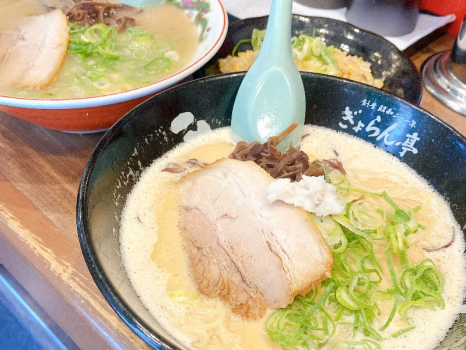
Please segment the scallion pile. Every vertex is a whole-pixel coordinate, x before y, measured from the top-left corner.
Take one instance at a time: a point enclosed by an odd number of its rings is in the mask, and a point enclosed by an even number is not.
[[[129,79],[139,82],[139,85],[156,81],[159,74],[171,70],[177,58],[171,43],[158,41],[151,32],[142,30],[137,27],[129,28],[119,34],[114,27],[103,24],[87,25],[83,26],[77,23],[70,23],[70,40],[68,51],[78,62],[80,69],[75,68],[71,74],[75,75],[76,83],[87,85],[92,85],[97,88],[107,88],[112,82],[124,81]]]
[[[416,220],[416,214],[421,208],[400,207],[386,192],[376,193],[361,191],[350,188],[347,177],[340,175],[325,177],[339,189],[341,194],[358,193],[360,199],[348,201],[345,214],[322,217],[310,214],[311,218],[328,243],[333,253],[334,261],[332,276],[304,297],[298,295],[289,307],[272,312],[267,321],[266,329],[270,338],[284,349],[317,349],[331,342],[334,348],[381,349],[379,341],[383,340],[382,332],[388,329],[397,314],[404,326],[392,325],[388,336],[397,337],[416,328],[410,322],[407,313],[410,308],[417,307],[430,309],[444,308],[444,301],[442,297],[444,282],[443,274],[429,258],[416,265],[408,259],[407,251],[409,247],[407,237],[425,228]],[[385,247],[385,261],[380,263],[374,251],[375,241]],[[351,333],[348,339],[331,340],[340,326]],[[381,302],[389,303],[392,311],[383,317],[379,307]],[[389,281],[384,281],[382,263],[389,272]]]
[[[339,70],[338,64],[336,60],[331,57],[335,49],[332,45],[326,46],[321,37],[302,34],[301,35],[292,37],[291,44],[293,59],[301,61],[305,61],[308,68],[307,70],[323,74],[336,75]],[[258,52],[264,39],[266,30],[254,29],[251,36],[251,39],[244,39],[238,42],[234,48],[231,55],[234,57],[238,49],[241,44],[248,43],[251,45],[254,52]]]

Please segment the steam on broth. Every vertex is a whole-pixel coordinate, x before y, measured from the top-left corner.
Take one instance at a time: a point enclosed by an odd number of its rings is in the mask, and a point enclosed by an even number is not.
[[[139,9],[128,7],[118,8],[118,21],[111,22],[104,16],[109,25],[98,24],[85,26],[69,16],[70,29],[68,51],[53,81],[46,86],[38,88],[34,86],[26,88],[12,84],[0,84],[0,95],[29,98],[64,99],[105,95],[133,89],[161,80],[186,67],[195,55],[198,48],[199,32],[194,23],[181,8],[168,2],[158,5]],[[65,13],[76,4],[70,0],[4,0],[0,5],[0,40],[3,33],[8,33],[24,24],[34,16],[44,15],[54,8],[62,9]],[[116,27],[123,21],[127,22],[127,29],[118,33]],[[114,11],[109,9],[105,13]]]
[[[232,344],[243,349],[280,349],[280,345],[272,341],[266,331],[266,323],[275,310],[268,310],[266,316],[258,320],[245,320],[232,313],[228,307],[218,300],[206,298],[198,292],[190,273],[179,225],[180,187],[178,183],[181,175],[161,171],[170,163],[182,164],[189,159],[194,158],[206,163],[211,163],[230,154],[234,148],[229,128],[217,130],[192,142],[183,144],[156,161],[150,168],[146,169],[128,197],[121,216],[120,240],[123,263],[132,284],[144,304],[154,317],[185,346],[198,349],[214,349],[231,348]],[[457,316],[462,304],[466,285],[463,235],[446,202],[429,187],[427,183],[410,169],[395,158],[363,141],[341,133],[320,127],[306,126],[303,134],[308,134],[300,146],[312,159],[326,159],[334,157],[336,153],[344,166],[351,186],[369,193],[386,191],[392,200],[404,208],[422,207],[416,214],[417,220],[424,228],[406,237],[409,247],[406,251],[411,264],[417,265],[430,258],[444,277],[443,308],[434,305],[433,309],[412,307],[408,309],[406,318],[401,317],[398,312],[394,314],[392,322],[384,327],[393,307],[393,298],[387,295],[378,294],[378,318],[372,325],[384,339],[378,340],[359,331],[354,332],[353,325],[358,322],[343,312],[338,319],[338,311],[331,308],[327,302],[326,307],[338,327],[334,335],[323,346],[327,348],[351,345],[338,342],[370,340],[366,345],[384,349],[432,349],[441,341]],[[393,290],[389,268],[383,263],[386,259],[385,248],[380,241],[372,240],[375,257],[383,264],[381,290]],[[324,283],[317,293],[321,295],[328,285]],[[399,269],[399,263],[393,258],[394,269]],[[436,319],[433,327],[431,319]]]

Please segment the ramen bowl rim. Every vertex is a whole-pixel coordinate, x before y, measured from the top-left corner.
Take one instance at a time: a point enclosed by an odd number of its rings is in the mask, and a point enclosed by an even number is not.
[[[105,147],[119,138],[112,137],[117,133],[119,133],[132,118],[131,113],[128,113],[110,128],[104,136],[99,141],[91,155],[83,171],[78,190],[76,212],[76,220],[80,244],[86,264],[101,293],[112,308],[119,315],[129,328],[151,346],[162,346],[168,349],[181,349],[153,330],[150,326],[141,319],[123,299],[119,292],[115,288],[107,275],[92,243],[90,224],[88,219],[90,211],[89,204],[90,194],[89,190],[91,174],[96,164],[98,156]],[[331,76],[325,76],[325,79],[344,82],[346,86],[356,85],[398,101],[405,104],[445,127],[466,146],[466,137],[448,123],[423,108],[394,95],[365,84],[342,78]],[[228,79],[228,77],[245,76],[245,71],[204,77],[171,88],[166,91],[177,89],[183,85],[208,80]],[[301,75],[317,75],[317,73],[301,72]]]

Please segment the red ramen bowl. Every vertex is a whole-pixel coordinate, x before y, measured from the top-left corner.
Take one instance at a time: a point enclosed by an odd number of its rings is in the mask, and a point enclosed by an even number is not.
[[[194,7],[190,1],[182,0],[175,0],[174,3],[185,11],[187,16],[197,23],[203,23],[205,32],[202,40],[194,57],[185,67],[171,75],[157,82],[127,91],[95,97],[68,99],[32,99],[12,97],[0,95],[0,109],[6,113],[31,123],[45,128],[62,131],[82,133],[103,131],[108,129],[119,119],[136,106],[156,94],[183,81],[190,80],[191,75],[205,64],[214,56],[221,46],[226,36],[228,25],[228,19],[225,9],[219,0],[197,1],[203,5]]]

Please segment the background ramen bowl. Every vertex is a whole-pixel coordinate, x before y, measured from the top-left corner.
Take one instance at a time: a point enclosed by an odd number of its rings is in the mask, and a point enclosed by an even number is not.
[[[179,85],[157,95],[135,108],[115,124],[103,137],[95,149],[84,171],[80,185],[77,201],[77,224],[80,243],[86,263],[98,287],[108,302],[129,327],[152,347],[178,348],[179,344],[165,331],[163,326],[150,316],[135,293],[122,267],[119,249],[119,219],[124,201],[143,170],[158,158],[181,142],[188,131],[195,132],[199,121],[205,121],[213,128],[229,126],[233,103],[244,73],[235,73],[202,78]],[[454,214],[461,227],[466,227],[466,138],[431,114],[390,94],[369,86],[333,77],[309,73],[302,73],[307,100],[306,123],[323,126],[362,138],[396,156],[426,178],[450,203]],[[170,130],[171,123],[179,114],[191,111],[195,119],[185,130],[175,133]],[[444,342],[444,347],[463,336],[462,330],[462,319]],[[352,128],[371,123],[377,129]],[[373,113],[373,106],[384,106],[384,112]],[[409,146],[406,135],[412,135],[416,141]],[[348,111],[358,110],[351,120]],[[375,121],[378,115],[381,121]]]
[[[382,89],[415,104],[419,104],[422,96],[422,83],[420,73],[410,59],[393,44],[381,36],[358,28],[348,23],[330,18],[312,17],[297,15],[292,15],[292,36],[303,34],[320,36],[327,45],[331,45],[351,55],[359,56],[371,64],[372,72],[375,78],[383,78],[384,84]],[[263,17],[249,18],[235,21],[229,25],[228,32],[224,42],[220,49],[210,62],[196,73],[196,77],[217,74],[221,74],[218,64],[218,59],[227,57],[241,40],[250,39],[253,29],[265,29],[268,21],[268,15]],[[249,44],[242,44],[238,47],[238,51],[245,51],[253,47]]]
[[[28,99],[0,96],[0,109],[6,113],[42,127],[57,130],[71,132],[93,132],[106,130],[129,111],[142,102],[157,93],[191,77],[192,73],[204,65],[212,58],[221,46],[225,38],[228,26],[228,21],[226,11],[219,0],[210,0],[210,10],[203,15],[207,21],[206,38],[200,43],[197,53],[190,63],[178,72],[159,81],[136,89],[119,93],[95,97],[57,100],[37,99]],[[195,9],[189,8],[185,10],[187,15],[194,19],[200,12]]]

